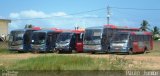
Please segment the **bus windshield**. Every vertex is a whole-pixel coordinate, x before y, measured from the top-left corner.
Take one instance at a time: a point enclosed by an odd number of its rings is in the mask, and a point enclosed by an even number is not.
[[[123,43],[127,41],[128,39],[129,34],[118,33],[114,35],[111,40],[113,40],[111,41],[115,43],[119,43],[123,42]]]
[[[9,40],[10,42],[14,42],[14,45],[19,45],[23,43],[23,39],[24,31],[12,31],[10,34]]]
[[[33,44],[45,44],[46,38],[46,33],[40,32],[35,32],[37,33],[33,33],[32,45]]]
[[[84,44],[100,44],[101,40],[101,36],[102,34],[101,29],[89,29],[87,30],[86,31],[84,37]]]
[[[58,38],[57,43],[62,42],[66,42],[66,43],[70,42],[70,41],[72,37],[72,33],[61,33]]]

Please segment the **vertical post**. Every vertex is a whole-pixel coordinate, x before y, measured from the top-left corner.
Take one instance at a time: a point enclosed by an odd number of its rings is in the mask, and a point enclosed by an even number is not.
[[[107,23],[109,26],[110,22],[110,8],[111,7],[107,6]]]
[[[80,27],[76,25],[75,28],[75,30],[78,30],[79,28]]]

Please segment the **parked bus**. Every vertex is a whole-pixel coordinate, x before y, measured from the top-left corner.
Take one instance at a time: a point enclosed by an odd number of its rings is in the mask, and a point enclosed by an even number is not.
[[[54,52],[55,45],[56,39],[57,41],[57,36],[58,36],[60,32],[58,32],[54,30],[42,30],[38,31],[34,31],[33,33],[32,40],[32,46],[31,44],[32,48],[32,51],[35,52]]]
[[[81,30],[83,31],[78,30],[74,30],[69,32],[64,32],[60,34],[56,42],[56,50],[60,53],[65,52],[72,53],[73,49],[74,50],[77,52],[83,52],[83,32],[85,31]]]
[[[129,31],[139,31],[139,29],[137,28],[131,28],[119,26],[111,25],[104,25],[104,27],[92,27],[86,28],[84,35],[84,41],[83,39],[84,43],[83,41],[84,46],[83,48],[84,52],[89,52],[93,53],[100,52],[107,53],[108,49],[109,49],[110,41],[110,40],[112,36],[115,32],[124,30]]]
[[[26,29],[21,29],[13,30],[10,32],[9,41],[8,45],[9,43],[9,50],[21,52],[27,52],[31,50],[31,39],[33,31],[36,31],[42,29],[39,27],[32,27],[34,28]]]
[[[149,32],[130,32],[124,31],[122,32],[118,32],[115,34],[114,35],[111,41],[110,49],[109,52],[112,53],[116,52],[125,53],[131,54],[135,53],[139,53],[148,51],[153,49],[153,43],[152,34]]]

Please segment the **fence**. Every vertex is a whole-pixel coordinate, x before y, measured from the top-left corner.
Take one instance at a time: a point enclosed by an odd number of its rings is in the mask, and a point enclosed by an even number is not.
[[[0,49],[8,49],[8,42],[2,42],[1,40],[0,45]]]

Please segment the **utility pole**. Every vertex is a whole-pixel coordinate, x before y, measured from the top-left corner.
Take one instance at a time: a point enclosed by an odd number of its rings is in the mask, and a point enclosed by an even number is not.
[[[110,22],[110,8],[111,7],[107,6],[107,23],[109,26]]]

